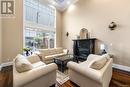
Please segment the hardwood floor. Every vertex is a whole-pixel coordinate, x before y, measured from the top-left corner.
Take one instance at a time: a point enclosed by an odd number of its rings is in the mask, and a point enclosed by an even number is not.
[[[108,87],[130,87],[130,85],[128,84],[121,83],[115,80],[111,80],[110,86]],[[62,85],[58,86],[61,87],[80,87],[71,81],[69,79],[67,82]]]
[[[71,81],[69,80],[62,85],[57,85],[60,87],[80,87]]]
[[[121,70],[115,69],[113,69],[112,82],[110,82],[119,86],[117,87],[130,87],[130,72],[126,72]]]
[[[110,81],[110,86],[108,87],[130,87],[130,72],[125,72],[117,69],[113,69],[113,73],[111,83]],[[70,80],[68,81],[62,85],[58,86],[61,87],[80,87],[76,85],[71,81]]]
[[[3,68],[1,72],[0,70],[0,87],[13,87],[13,70],[12,66],[8,66],[10,67]]]
[[[112,79],[110,83],[110,87],[130,87],[130,73],[121,71],[119,70],[113,69],[113,74]],[[0,73],[0,87],[13,87],[13,73],[12,69],[13,71],[12,66],[8,66],[10,67],[3,68],[1,72]],[[69,80],[62,85],[59,85],[57,82],[58,87],[79,87],[79,86]]]

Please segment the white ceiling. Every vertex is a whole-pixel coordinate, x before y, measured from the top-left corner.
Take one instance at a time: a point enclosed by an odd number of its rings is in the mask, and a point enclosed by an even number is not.
[[[79,0],[40,0],[40,2],[44,2],[45,4],[45,2],[55,7],[56,7],[56,9],[60,10],[58,11],[63,11],[69,7],[71,5],[77,2]]]

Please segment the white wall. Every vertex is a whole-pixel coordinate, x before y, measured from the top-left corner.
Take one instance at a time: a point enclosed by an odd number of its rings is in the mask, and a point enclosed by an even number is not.
[[[3,45],[2,49],[3,47],[2,52],[2,57],[3,55],[2,60],[3,62],[7,62],[9,58],[11,61],[17,54],[22,52],[23,42],[23,0],[15,0],[15,10],[16,14],[14,18],[3,18],[2,21],[2,27],[3,29],[2,34],[3,38],[2,36],[2,42],[3,44],[2,47]]]
[[[15,10],[16,14],[14,18],[3,18],[2,21],[2,29],[3,27],[2,36],[2,45],[3,43],[2,48],[3,48],[2,51],[2,62],[7,62],[8,60],[12,60],[17,54],[22,53],[22,49],[24,44],[23,43],[23,28],[24,30],[23,25],[23,0],[15,0]],[[56,28],[57,30],[56,29],[57,36],[56,34],[57,40],[56,38],[57,47],[61,47],[61,38],[62,40],[61,36],[62,38],[61,31],[61,15],[57,10],[57,22],[56,20],[57,24],[56,22],[57,26]],[[1,32],[0,34],[1,36]]]
[[[128,66],[130,66],[130,48],[129,43],[130,45],[130,38],[129,40],[130,34],[130,0],[79,0],[79,2],[74,5],[76,6],[70,6],[70,8],[63,13],[63,30],[62,43],[64,48],[67,48],[71,50],[72,53],[72,48],[73,44],[72,39],[75,39],[77,34],[78,35],[81,28],[87,28],[91,33],[91,37],[96,37],[100,42],[104,42],[108,47],[108,51],[113,54],[115,55],[114,60],[114,62],[120,64]],[[109,30],[108,25],[113,21],[117,23],[117,27],[116,30],[112,31]],[[66,32],[68,32],[70,33],[69,37],[67,37],[65,36]],[[99,46],[98,47],[99,49]]]
[[[1,64],[2,56],[2,25],[1,22],[2,24],[2,19],[0,17],[0,62]]]
[[[56,13],[56,47],[62,47],[62,17],[60,12],[58,10]]]

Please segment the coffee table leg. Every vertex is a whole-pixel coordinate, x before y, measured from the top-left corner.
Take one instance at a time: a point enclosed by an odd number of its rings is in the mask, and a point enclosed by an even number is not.
[[[54,62],[55,64],[55,59],[53,60]]]
[[[76,61],[78,64],[79,60],[78,62],[78,57],[76,57]]]
[[[64,61],[60,62],[62,63],[61,66],[61,71],[64,72]]]

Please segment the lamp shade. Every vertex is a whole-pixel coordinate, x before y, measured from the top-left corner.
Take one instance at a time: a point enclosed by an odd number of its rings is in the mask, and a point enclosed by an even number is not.
[[[103,44],[101,44],[100,47],[101,50],[104,50],[105,49],[105,45]]]

